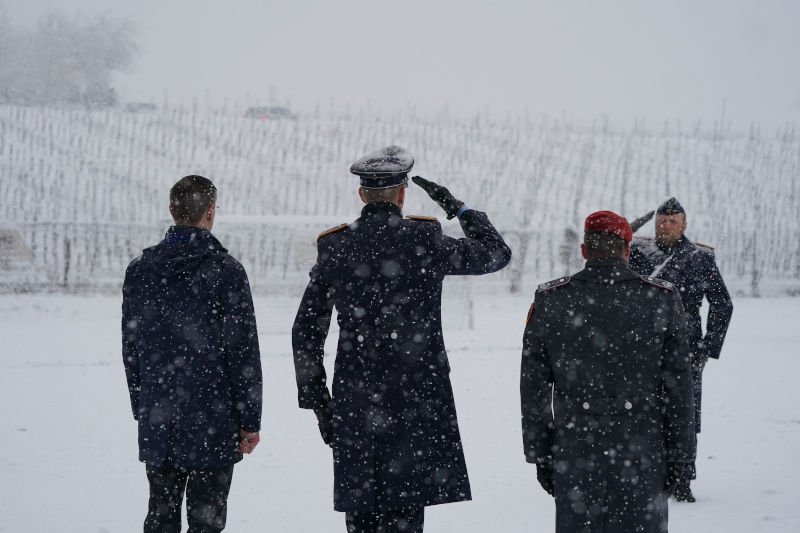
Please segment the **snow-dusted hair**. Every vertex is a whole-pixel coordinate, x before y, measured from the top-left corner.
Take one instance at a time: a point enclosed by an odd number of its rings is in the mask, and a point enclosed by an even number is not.
[[[213,183],[205,177],[197,175],[191,175],[181,178],[170,190],[170,211],[177,224],[197,224],[212,204],[216,202],[217,190]]]

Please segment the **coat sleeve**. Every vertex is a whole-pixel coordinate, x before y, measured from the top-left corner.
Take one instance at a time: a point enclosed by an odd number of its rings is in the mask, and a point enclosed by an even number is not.
[[[630,268],[639,274],[644,275],[650,275],[653,271],[653,266],[652,264],[641,250],[639,245],[634,242],[631,246],[629,260],[628,264]]]
[[[521,366],[520,393],[521,399],[523,448],[527,462],[534,463],[544,462],[553,456],[553,435],[554,431],[552,405],[552,395],[554,378],[544,337],[546,330],[542,320],[542,314],[537,306],[541,305],[542,298],[537,294],[536,300],[530,309],[524,333]]]
[[[303,295],[292,329],[292,343],[297,386],[299,407],[306,409],[314,409],[326,406],[331,398],[326,383],[326,373],[323,362],[325,340],[328,333],[334,304],[332,288],[328,285],[319,273],[319,267],[315,265],[310,274],[310,279]]]
[[[679,294],[671,291],[669,308],[670,318],[665,336],[662,357],[662,364],[664,400],[664,429],[668,461],[683,462],[690,462],[694,460],[696,452],[696,435],[694,427],[694,398],[685,313]]]
[[[127,268],[123,287],[121,331],[122,335],[122,354],[133,418],[138,421],[139,396],[141,389],[140,358],[137,348],[137,339],[141,318],[139,303],[137,298],[138,292],[135,287],[135,268],[133,264]]]
[[[491,223],[485,213],[473,210],[468,210],[459,219],[466,238],[455,239],[441,233],[441,228],[437,225],[439,244],[438,248],[441,268],[445,275],[477,275],[495,272],[505,267],[511,259],[511,251],[500,234]]]
[[[722,347],[732,314],[733,306],[730,296],[712,254],[708,254],[706,261],[709,263],[706,265],[703,283],[705,295],[709,303],[709,309],[706,324],[706,333],[702,342],[708,356],[715,359],[719,358]]]
[[[226,366],[231,386],[232,396],[239,414],[240,428],[245,431],[256,432],[260,430],[262,409],[263,382],[256,320],[249,282],[244,268],[237,264],[237,268],[230,276],[226,294],[222,295],[223,308],[222,315],[224,349]]]

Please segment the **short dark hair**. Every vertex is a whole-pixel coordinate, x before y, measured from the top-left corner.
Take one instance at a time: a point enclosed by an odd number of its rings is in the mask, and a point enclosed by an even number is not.
[[[197,175],[189,175],[180,179],[170,190],[170,211],[176,223],[181,224],[195,224],[200,221],[207,210],[216,202],[217,190],[213,183],[207,178]]]
[[[379,202],[394,202],[400,189],[405,188],[405,183],[400,185],[386,188],[374,189],[362,187],[364,198],[368,203]]]
[[[623,256],[626,244],[625,240],[607,232],[588,232],[584,234],[584,243],[586,247],[587,253],[593,257],[612,257]]]

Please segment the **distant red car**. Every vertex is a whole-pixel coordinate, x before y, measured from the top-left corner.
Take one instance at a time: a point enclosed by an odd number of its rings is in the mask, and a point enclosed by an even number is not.
[[[263,120],[286,119],[293,120],[298,117],[287,108],[283,107],[268,106],[270,107],[254,107],[248,108],[244,115],[245,118],[251,118]]]

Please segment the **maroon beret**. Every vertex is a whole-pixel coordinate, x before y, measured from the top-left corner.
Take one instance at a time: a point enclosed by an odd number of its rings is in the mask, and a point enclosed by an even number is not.
[[[587,233],[607,233],[612,234],[622,239],[626,242],[630,242],[634,236],[629,222],[623,217],[611,211],[598,211],[591,214],[585,219],[584,230]]]

